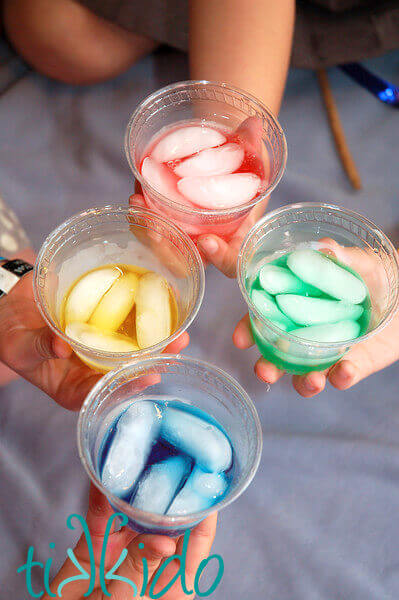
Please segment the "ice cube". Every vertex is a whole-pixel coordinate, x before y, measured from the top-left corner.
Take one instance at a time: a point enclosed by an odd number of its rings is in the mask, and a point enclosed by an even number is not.
[[[280,266],[270,264],[266,264],[259,270],[259,280],[260,284],[265,291],[273,295],[286,293],[299,294],[304,294],[312,296],[320,296],[321,292],[316,288],[303,282],[288,269]]]
[[[72,289],[67,299],[64,312],[65,326],[72,322],[84,322],[88,321],[100,301],[104,295],[121,275],[121,271],[115,267],[105,267],[88,273],[81,278]]]
[[[195,155],[184,160],[175,167],[174,171],[177,176],[181,177],[204,176],[219,175],[232,173],[240,167],[244,158],[244,150],[239,144],[233,143],[228,143],[216,148],[207,149],[202,151]]]
[[[143,162],[142,167],[142,175],[155,190],[170,200],[188,206],[194,206],[187,199],[178,192],[177,187],[177,180],[169,169],[163,164],[158,163],[150,157],[146,157]]]
[[[73,322],[68,324],[65,330],[66,333],[69,337],[78,342],[95,349],[107,352],[135,352],[139,350],[139,347],[135,344],[131,338],[121,334],[109,332],[103,332],[90,324]]]
[[[104,331],[117,331],[129,314],[133,307],[139,280],[138,276],[134,273],[127,273],[118,279],[103,297],[90,318],[90,324]]]
[[[252,173],[231,173],[233,174],[211,176],[207,177],[185,177],[178,182],[178,191],[193,203],[201,207],[209,209],[215,209],[232,208],[246,203],[255,197],[260,185],[261,181],[259,177]]]
[[[342,320],[357,320],[362,314],[364,309],[361,306],[344,301],[317,298],[302,296],[294,294],[282,294],[276,296],[277,305],[284,314],[293,321],[298,324],[307,326],[319,324],[336,323]]]
[[[186,457],[178,456],[174,456],[163,461],[152,465],[144,474],[140,481],[133,500],[131,503],[134,508],[158,514],[165,514],[183,480],[188,474],[191,467],[191,461]]]
[[[183,126],[178,128],[166,135],[156,144],[151,153],[152,158],[161,163],[190,156],[202,150],[218,146],[226,142],[225,136],[215,128],[199,125],[197,126]]]
[[[279,327],[285,331],[288,331],[296,327],[295,323],[288,318],[285,314],[281,312],[273,298],[266,292],[261,290],[253,290],[251,294],[251,298],[255,306],[262,316],[274,322]]]
[[[167,442],[188,455],[205,471],[214,472],[220,472],[229,468],[232,461],[232,449],[229,441],[225,434],[216,426],[209,422],[187,411],[178,409],[168,406],[163,413],[161,435]]]
[[[188,514],[205,510],[210,507],[225,493],[228,484],[224,473],[207,473],[198,467],[195,467],[181,490],[176,496],[166,514],[175,515],[179,515]]]
[[[345,300],[354,304],[358,304],[364,301],[367,295],[367,289],[365,285],[361,280],[351,273],[337,264],[332,260],[322,253],[311,249],[299,249],[292,252],[287,260],[287,265],[295,275],[307,283],[313,285],[327,294],[339,300]]]
[[[169,337],[171,333],[171,323],[170,294],[167,282],[163,277],[155,273],[147,273],[140,277],[136,298],[136,326],[137,340],[140,348],[146,348],[155,344]]]
[[[358,322],[349,320],[348,320],[333,324],[315,325],[307,327],[299,328],[290,331],[290,334],[305,340],[313,341],[321,343],[328,343],[343,342],[358,338],[360,331],[360,326]]]
[[[160,417],[155,404],[151,402],[141,401],[132,404],[121,416],[116,426],[116,431],[105,460],[101,476],[102,482],[110,492],[120,497],[124,497],[131,493],[136,482],[143,470],[150,454],[153,444],[158,435],[160,427]]]

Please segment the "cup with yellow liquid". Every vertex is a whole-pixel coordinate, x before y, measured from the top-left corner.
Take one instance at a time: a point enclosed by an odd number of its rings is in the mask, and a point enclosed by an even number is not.
[[[160,352],[187,329],[199,310],[204,294],[204,268],[198,251],[188,236],[169,221],[147,209],[117,206],[107,206],[87,210],[72,217],[55,229],[46,239],[38,255],[35,267],[34,286],[35,298],[43,317],[56,334],[69,343],[81,360],[96,370],[106,372],[136,358]]]

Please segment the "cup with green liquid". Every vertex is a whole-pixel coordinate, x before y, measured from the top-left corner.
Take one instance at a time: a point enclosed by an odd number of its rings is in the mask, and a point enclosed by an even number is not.
[[[399,302],[399,258],[393,244],[376,225],[361,215],[334,205],[309,202],[285,206],[269,213],[252,228],[242,245],[238,260],[237,271],[240,288],[248,307],[253,335],[262,356],[282,370],[295,374],[300,374],[327,369],[339,360],[354,344],[364,341],[387,325],[396,312]]]

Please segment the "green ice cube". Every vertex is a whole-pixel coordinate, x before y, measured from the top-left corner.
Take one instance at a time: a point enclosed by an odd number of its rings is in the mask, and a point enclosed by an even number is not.
[[[302,296],[294,294],[281,294],[276,296],[276,301],[279,308],[287,317],[296,323],[307,326],[319,324],[332,323],[336,323],[343,320],[357,320],[363,313],[363,307],[346,301],[325,299]]]
[[[338,323],[332,324],[314,325],[309,327],[305,327],[292,330],[290,334],[305,340],[323,343],[345,342],[358,337],[360,332],[360,326],[356,321],[350,320],[346,320]]]
[[[285,315],[280,311],[273,298],[266,291],[253,289],[252,291],[251,298],[255,306],[262,316],[274,322],[277,326],[286,331],[295,327],[296,325]]]
[[[358,304],[364,301],[367,295],[367,288],[362,280],[320,252],[310,249],[300,249],[292,252],[287,260],[287,265],[294,274],[305,282],[316,287],[334,298],[341,300],[345,300],[354,304]]]
[[[279,294],[290,293],[314,296],[320,296],[321,294],[320,290],[312,286],[305,283],[295,275],[288,269],[283,267],[271,264],[266,264],[261,269],[259,273],[259,280],[260,284],[265,291],[273,295]]]

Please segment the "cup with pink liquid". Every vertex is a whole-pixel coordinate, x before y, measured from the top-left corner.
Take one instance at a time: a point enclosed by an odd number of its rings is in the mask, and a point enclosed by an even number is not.
[[[125,135],[125,148],[127,159],[135,177],[141,185],[147,206],[168,218],[194,238],[206,233],[214,233],[226,239],[231,237],[254,206],[266,198],[279,183],[286,165],[287,149],[284,134],[276,118],[259,100],[227,84],[204,81],[186,81],[167,86],[147,97],[137,108],[130,119]]]

